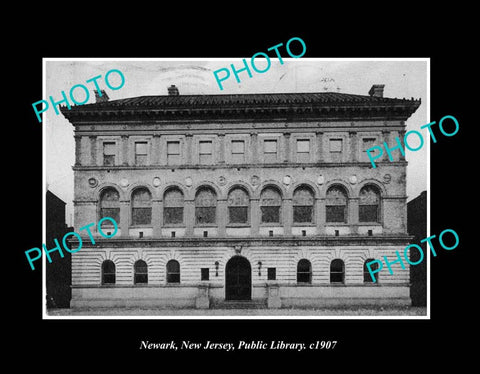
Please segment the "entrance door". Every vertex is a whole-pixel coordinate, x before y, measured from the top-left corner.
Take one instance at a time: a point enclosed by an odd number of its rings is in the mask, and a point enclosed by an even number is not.
[[[226,300],[251,300],[251,267],[249,262],[246,258],[239,256],[235,256],[228,261],[226,267]]]

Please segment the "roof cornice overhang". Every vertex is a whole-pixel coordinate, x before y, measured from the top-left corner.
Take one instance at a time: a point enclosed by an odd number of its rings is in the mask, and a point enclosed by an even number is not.
[[[363,119],[370,118],[397,120],[407,120],[416,110],[420,104],[420,100],[406,100],[405,102],[387,105],[383,104],[373,105],[328,105],[316,106],[312,105],[282,106],[233,106],[169,108],[149,107],[123,107],[119,108],[109,107],[82,106],[62,107],[60,109],[63,115],[71,122],[111,121],[134,120],[163,121],[211,121],[228,119],[247,120],[284,120],[288,119],[301,120]]]

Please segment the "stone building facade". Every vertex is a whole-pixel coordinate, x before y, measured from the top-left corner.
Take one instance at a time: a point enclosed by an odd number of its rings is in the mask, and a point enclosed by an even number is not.
[[[270,307],[384,304],[409,305],[409,270],[401,270],[399,263],[392,265],[394,275],[382,270],[378,283],[373,283],[365,267],[367,260],[382,257],[395,258],[395,250],[402,251],[410,239],[407,230],[406,161],[400,152],[393,152],[393,163],[385,157],[376,161],[377,168],[373,169],[364,150],[384,142],[394,144],[395,137],[403,138],[406,119],[420,106],[420,100],[383,98],[383,85],[374,85],[368,95],[323,92],[312,93],[214,95],[181,95],[175,85],[169,88],[168,95],[146,96],[99,102],[60,110],[75,128],[76,158],[74,168],[74,230],[108,216],[118,223],[118,233],[109,240],[94,232],[96,245],[87,244],[72,256],[72,307],[90,306],[217,307],[238,300]]]

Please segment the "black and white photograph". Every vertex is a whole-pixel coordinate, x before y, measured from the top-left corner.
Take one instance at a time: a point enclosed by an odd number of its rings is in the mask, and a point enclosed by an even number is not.
[[[286,371],[289,363],[298,370],[382,370],[390,368],[407,371],[437,363],[467,363],[474,343],[466,341],[474,329],[475,246],[468,243],[467,223],[475,218],[475,174],[467,143],[475,124],[472,118],[475,82],[466,48],[473,33],[454,25],[455,11],[425,19],[404,3],[389,5],[398,18],[365,8],[364,12],[349,11],[358,20],[353,24],[320,5],[317,22],[309,24],[304,16],[310,10],[288,3],[288,24],[274,18],[262,22],[248,13],[241,22],[226,14],[212,22],[195,11],[189,11],[199,22],[162,11],[139,19],[133,10],[116,19],[113,10],[105,22],[91,7],[81,23],[75,19],[85,12],[56,7],[57,18],[12,34],[16,51],[8,46],[6,75],[15,81],[4,85],[6,127],[15,134],[4,138],[6,163],[12,170],[4,174],[8,242],[5,263],[12,274],[4,278],[4,303],[7,355],[18,370],[76,371],[148,370],[157,372],[197,370]],[[293,25],[293,8],[299,10],[300,27]]]
[[[429,169],[427,153],[431,136],[423,125],[428,124],[429,86],[429,58],[377,59],[258,58],[254,59],[44,59],[45,90],[50,98],[42,107],[45,148],[46,246],[55,249],[55,238],[66,246],[45,256],[44,318],[180,318],[184,317],[207,318],[428,318],[427,281],[427,254],[405,250],[407,246],[426,237]]]

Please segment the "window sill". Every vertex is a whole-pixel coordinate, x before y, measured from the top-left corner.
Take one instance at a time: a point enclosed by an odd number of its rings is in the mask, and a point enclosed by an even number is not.
[[[216,228],[219,226],[216,224],[197,224],[193,227],[196,228]]]
[[[249,224],[228,224],[224,227],[229,228],[251,228],[251,225]]]
[[[317,224],[309,222],[311,223],[294,223],[293,222],[292,227],[316,227],[316,225]]]
[[[186,228],[186,225],[183,223],[179,223],[177,224],[166,224],[161,227],[163,228]]]

